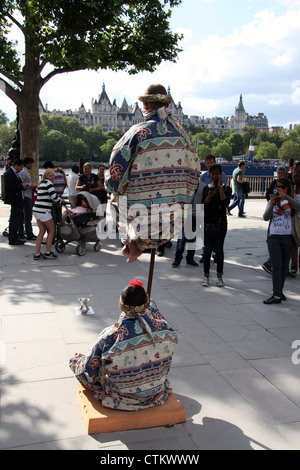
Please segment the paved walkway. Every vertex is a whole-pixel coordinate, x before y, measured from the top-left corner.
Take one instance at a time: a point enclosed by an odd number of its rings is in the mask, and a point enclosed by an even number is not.
[[[121,290],[133,276],[147,282],[150,255],[143,255],[135,264],[126,264],[118,241],[103,240],[101,252],[95,254],[92,243],[83,258],[76,255],[74,246],[68,246],[58,260],[33,261],[34,241],[22,246],[9,246],[2,232],[7,225],[8,209],[0,202],[0,260],[1,302],[0,345],[2,368],[0,387],[1,399],[0,449],[101,450],[157,450],[248,449],[300,449],[300,366],[292,363],[292,354],[300,360],[300,353],[291,348],[293,341],[300,340],[299,277],[287,280],[285,292],[288,300],[279,306],[266,306],[261,302],[271,294],[271,277],[260,268],[267,257],[266,238],[267,225],[261,218],[266,203],[262,200],[248,200],[246,204],[247,219],[240,219],[235,215],[229,218],[229,231],[226,241],[225,288],[210,287],[206,289],[201,286],[202,268],[187,267],[184,260],[179,270],[171,268],[175,246],[167,250],[165,258],[156,258],[152,295],[169,321],[178,331],[180,341],[173,360],[170,378],[174,392],[186,408],[187,422],[173,427],[92,435],[86,435],[76,397],[78,384],[68,367],[68,359],[76,352],[85,352],[103,328],[115,322],[119,315],[118,301]],[[82,317],[75,314],[79,296],[88,296],[95,314]]]

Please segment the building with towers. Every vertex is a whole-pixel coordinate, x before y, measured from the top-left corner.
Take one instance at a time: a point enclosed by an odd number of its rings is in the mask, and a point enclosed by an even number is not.
[[[144,120],[142,111],[137,102],[133,105],[129,105],[124,97],[121,107],[117,106],[116,99],[112,103],[108,96],[105,87],[103,83],[101,95],[100,93],[96,99],[92,99],[91,104],[91,109],[87,110],[83,104],[75,111],[70,110],[64,111],[54,110],[50,112],[58,115],[75,117],[83,127],[97,126],[101,126],[104,132],[112,131],[118,129],[125,133],[131,126]],[[254,126],[260,131],[268,131],[268,119],[262,112],[254,116],[250,116],[245,110],[243,103],[242,95],[240,95],[238,106],[236,107],[233,115],[229,117],[218,117],[206,118],[203,116],[189,116],[184,114],[181,103],[176,104],[172,97],[170,87],[168,87],[168,94],[172,99],[169,108],[172,116],[180,122],[186,128],[191,124],[208,129],[216,135],[220,135],[224,131],[230,129],[235,129],[240,133],[245,126]],[[47,108],[44,112],[48,112]]]

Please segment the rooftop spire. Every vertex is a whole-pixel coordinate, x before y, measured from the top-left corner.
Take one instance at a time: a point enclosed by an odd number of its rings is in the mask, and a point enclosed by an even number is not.
[[[242,94],[241,93],[239,103],[237,108],[235,109],[239,112],[244,112],[245,114],[245,110],[243,104],[242,98]]]

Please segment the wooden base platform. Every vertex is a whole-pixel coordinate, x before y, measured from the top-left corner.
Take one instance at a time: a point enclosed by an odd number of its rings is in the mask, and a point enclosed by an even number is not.
[[[154,407],[139,411],[130,411],[116,410],[105,407],[99,401],[95,399],[92,393],[80,385],[78,391],[78,400],[86,429],[88,434],[92,434],[110,432],[138,429],[143,429],[160,426],[171,425],[181,423],[186,421],[185,408],[173,393],[164,404],[160,406]]]

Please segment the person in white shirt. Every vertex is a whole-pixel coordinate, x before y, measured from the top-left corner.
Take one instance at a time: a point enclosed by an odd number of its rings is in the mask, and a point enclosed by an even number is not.
[[[77,189],[76,191],[76,186],[78,178],[79,170],[79,166],[76,164],[74,164],[71,169],[71,171],[67,179],[68,185],[68,197],[71,204],[72,209],[76,206],[76,201],[78,193]]]
[[[295,242],[293,236],[293,216],[300,211],[300,202],[294,198],[294,189],[292,184],[289,179],[285,178],[278,179],[274,193],[270,195],[270,200],[267,205],[265,212],[263,216],[264,220],[269,221],[268,236],[267,242],[272,265],[273,295],[263,303],[268,304],[280,304],[282,300],[286,300],[283,290],[286,277],[288,273],[289,265],[292,253],[295,247]]]

